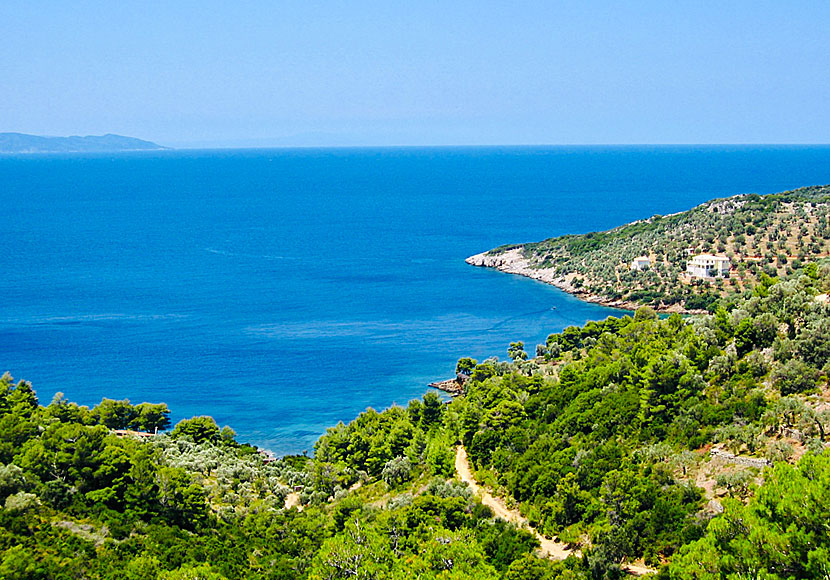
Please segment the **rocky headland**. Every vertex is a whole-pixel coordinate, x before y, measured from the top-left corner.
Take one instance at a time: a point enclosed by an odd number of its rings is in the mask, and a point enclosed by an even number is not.
[[[564,235],[533,243],[505,245],[467,258],[468,264],[528,277],[557,287],[586,301],[617,308],[634,309],[646,305],[660,312],[697,313],[711,310],[721,297],[750,291],[763,281],[792,275],[810,263],[814,267],[830,258],[830,186],[812,186],[775,194],[745,194],[709,201],[687,211],[635,221],[606,231]],[[725,261],[725,271],[701,273],[693,264],[707,258]]]
[[[553,268],[536,268],[532,267],[529,260],[523,256],[521,248],[516,248],[499,254],[481,253],[469,257],[464,261],[472,266],[491,268],[506,273],[523,276],[552,285],[585,301],[609,307],[631,310],[635,310],[643,305],[633,301],[611,298],[591,293],[573,284],[575,274],[561,275]],[[685,313],[689,312],[676,304],[668,307],[655,308],[660,311]]]

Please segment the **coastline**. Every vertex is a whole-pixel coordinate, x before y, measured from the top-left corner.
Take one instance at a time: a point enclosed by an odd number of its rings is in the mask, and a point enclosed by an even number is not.
[[[453,397],[460,396],[465,392],[463,387],[464,381],[461,377],[464,375],[459,375],[459,378],[437,381],[428,384],[427,386],[447,393]]]
[[[499,254],[481,253],[466,258],[465,262],[473,266],[491,268],[506,273],[527,277],[556,287],[584,301],[608,307],[634,311],[644,305],[636,302],[610,298],[590,293],[580,288],[573,286],[567,276],[558,275],[554,269],[550,268],[539,269],[531,267],[529,262],[522,254],[523,247],[519,246]],[[674,305],[653,307],[655,311],[665,313],[696,314],[702,311],[688,310],[674,303]]]

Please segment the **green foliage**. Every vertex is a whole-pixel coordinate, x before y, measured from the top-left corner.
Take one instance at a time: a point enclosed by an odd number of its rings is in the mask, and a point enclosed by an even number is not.
[[[390,460],[385,464],[381,473],[381,477],[389,486],[394,487],[398,486],[407,481],[411,478],[412,465],[408,457],[404,456],[399,456]]]
[[[515,362],[521,360],[527,360],[527,354],[524,349],[524,343],[520,341],[516,342],[511,342],[508,349],[508,356]]]
[[[514,560],[507,569],[503,579],[508,580],[540,580],[573,579],[577,578],[576,574],[562,574],[567,569],[564,563],[541,559],[531,554],[525,554],[520,558]]]
[[[92,412],[97,415],[99,423],[111,429],[126,429],[130,427],[136,415],[135,410],[128,400],[117,401],[115,400],[104,398],[98,406]]]
[[[220,439],[220,430],[214,419],[208,416],[202,416],[180,421],[175,427],[171,434],[174,439],[183,438],[197,444],[206,443],[217,443]]]
[[[437,425],[441,422],[444,406],[442,401],[438,394],[434,392],[427,392],[423,398],[423,408],[421,416],[421,426],[427,429]]]
[[[766,478],[765,483],[747,505],[734,501],[724,501],[725,512],[710,523],[705,537],[682,548],[678,557],[671,563],[669,576],[673,579],[700,578],[727,578],[743,576],[750,572],[756,577],[773,579],[796,578],[824,578],[830,570],[830,538],[826,524],[830,515],[830,454],[806,455],[795,468],[781,463]]]
[[[787,361],[773,372],[772,377],[774,384],[780,391],[782,395],[788,395],[796,393],[801,393],[809,390],[815,388],[818,372],[812,367],[803,361],[798,359],[792,359]]]
[[[490,251],[492,255],[519,249],[531,268],[546,270],[550,278],[569,278],[572,289],[612,300],[623,300],[662,309],[677,305],[693,311],[714,311],[720,299],[732,293],[753,290],[760,297],[764,297],[777,278],[801,269],[812,279],[818,278],[818,265],[804,261],[830,257],[830,206],[827,202],[830,186],[816,186],[765,196],[752,194],[712,200],[690,210],[669,216],[655,216],[602,232],[562,236],[530,244],[503,246]],[[715,280],[685,280],[686,265],[692,254],[715,253],[729,256],[734,267],[728,278]],[[632,259],[642,255],[651,257],[651,266],[642,270],[631,270]]]
[[[539,546],[539,542],[533,535],[526,531],[517,529],[502,520],[488,521],[479,522],[477,535],[489,562],[499,571],[505,572],[512,563],[530,553]]]
[[[823,441],[829,418],[802,400],[777,395],[809,393],[825,384],[823,364],[812,354],[824,344],[824,325],[830,311],[812,297],[827,284],[826,272],[816,279],[807,276],[768,283],[763,294],[722,305],[711,315],[686,320],[676,315],[660,320],[651,309],[640,309],[634,316],[589,323],[582,327],[569,327],[547,339],[548,360],[558,360],[554,371],[527,377],[517,372],[520,363],[503,370],[494,363],[478,366],[468,383],[466,396],[451,403],[448,412],[459,417],[460,436],[475,467],[493,474],[497,483],[521,505],[533,524],[546,534],[574,538],[590,536],[594,549],[588,552],[587,566],[600,576],[613,575],[623,560],[640,557],[654,563],[670,557],[680,546],[702,535],[706,523],[696,515],[704,503],[702,492],[690,484],[689,469],[696,466],[694,450],[708,443],[719,443],[734,452],[769,456],[772,461],[787,461],[793,450],[788,442],[767,438],[774,430],[777,438],[794,431]],[[744,497],[752,494],[757,477],[734,470],[722,473],[718,482],[729,494]],[[800,406],[792,409],[786,402],[798,401]]]
[[[470,375],[477,364],[478,364],[476,360],[468,357],[464,357],[459,359],[456,368],[456,373],[461,374]]]
[[[169,416],[170,412],[166,404],[158,404],[144,403],[134,406],[126,399],[121,401],[104,398],[99,405],[92,410],[90,415],[98,423],[112,429],[131,429],[151,432],[167,429],[170,424]],[[61,397],[52,403],[58,408],[68,406]]]
[[[166,404],[153,404],[144,402],[135,407],[137,415],[132,424],[136,429],[148,432],[160,431],[168,429],[170,425],[170,421],[169,416],[170,412]]]
[[[791,278],[763,279],[758,292],[720,301],[709,316],[660,318],[648,307],[634,314],[570,327],[548,337],[538,361],[525,361],[523,343],[510,344],[511,361],[460,359],[456,371],[470,374],[465,395],[447,403],[433,391],[404,407],[365,411],[349,423],[333,426],[316,444],[314,457],[294,456],[271,461],[207,416],[181,421],[169,435],[118,438],[111,429],[161,430],[169,423],[167,406],[106,399],[92,410],[67,402],[61,394],[43,408],[30,384],[0,377],[0,578],[429,578],[584,579],[621,577],[625,562],[639,557],[652,567],[671,562],[660,577],[722,577],[809,578],[827,574],[830,542],[826,531],[830,462],[824,450],[830,416],[822,401],[827,387],[830,307],[815,296],[830,289],[829,269],[816,267]],[[516,505],[540,533],[579,545],[584,557],[553,563],[534,556],[535,536],[497,519],[462,483],[452,480],[457,442],[462,442],[482,481]],[[693,483],[719,465],[715,478],[726,511],[715,518],[702,508],[708,499]],[[756,466],[729,465],[729,453],[705,452],[714,444]],[[789,466],[797,452],[806,454],[797,467]]]

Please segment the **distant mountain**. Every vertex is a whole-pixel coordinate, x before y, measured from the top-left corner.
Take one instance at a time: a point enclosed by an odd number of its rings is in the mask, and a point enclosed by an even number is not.
[[[54,137],[40,136],[17,133],[0,133],[0,153],[34,153],[57,152],[102,152],[152,150],[162,150],[167,148],[152,142],[139,139],[111,134],[100,136],[84,136]]]

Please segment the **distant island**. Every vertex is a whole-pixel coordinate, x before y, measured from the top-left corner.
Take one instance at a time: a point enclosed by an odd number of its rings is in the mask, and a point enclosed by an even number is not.
[[[0,133],[0,153],[57,153],[90,152],[138,151],[153,150],[163,150],[168,148],[146,140],[112,134],[108,134],[100,136],[79,136],[59,137],[41,136],[9,132],[11,133]]]
[[[744,292],[759,284],[764,278],[776,278],[791,274],[810,261],[816,262],[830,257],[830,185],[808,187],[769,195],[747,194],[709,201],[690,210],[666,216],[657,215],[603,232],[561,236],[535,243],[505,245],[468,258],[467,263],[533,278],[556,286],[585,300],[610,306],[634,309],[643,305],[670,312],[700,312],[710,309],[719,298],[733,292]]]

